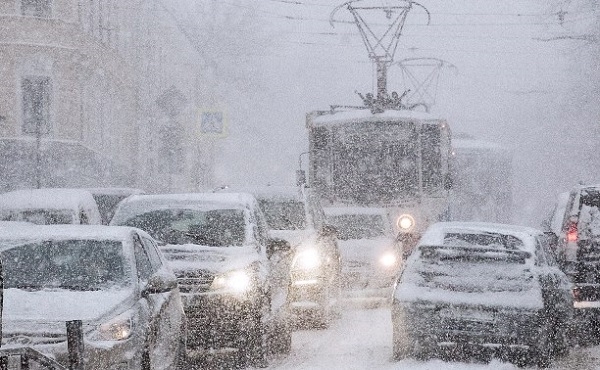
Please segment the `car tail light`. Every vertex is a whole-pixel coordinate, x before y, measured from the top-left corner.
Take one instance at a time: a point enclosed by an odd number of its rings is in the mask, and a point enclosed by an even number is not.
[[[568,225],[566,239],[568,243],[576,243],[578,240],[578,231],[577,220],[575,219],[570,219]]]
[[[575,287],[576,288],[573,288],[571,292],[574,300],[576,301],[580,301],[581,299],[581,290],[579,288]]]

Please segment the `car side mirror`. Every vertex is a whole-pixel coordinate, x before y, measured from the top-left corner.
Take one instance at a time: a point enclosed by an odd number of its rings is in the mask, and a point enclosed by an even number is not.
[[[297,170],[296,173],[296,182],[297,186],[301,186],[306,185],[307,182],[306,173],[304,170]]]
[[[338,232],[338,230],[335,226],[327,224],[325,225],[323,225],[320,231],[321,235],[329,237],[333,236],[337,236]]]
[[[269,258],[271,258],[274,254],[279,253],[289,252],[291,249],[291,244],[286,240],[278,238],[270,238],[267,243],[267,247],[266,251],[268,259]]]
[[[150,295],[170,292],[176,288],[177,288],[177,280],[169,275],[162,273],[156,273],[149,278],[145,288],[142,291],[142,296],[146,297]]]

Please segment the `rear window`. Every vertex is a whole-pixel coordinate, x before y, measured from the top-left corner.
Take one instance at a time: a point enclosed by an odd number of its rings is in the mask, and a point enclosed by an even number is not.
[[[444,237],[443,245],[452,246],[467,246],[515,250],[524,247],[524,245],[522,241],[514,236],[508,235],[489,233],[447,233]]]

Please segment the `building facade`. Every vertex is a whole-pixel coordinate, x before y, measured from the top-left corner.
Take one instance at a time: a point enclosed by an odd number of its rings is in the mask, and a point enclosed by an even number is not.
[[[211,179],[204,174],[210,168],[204,160],[210,156],[194,135],[198,109],[203,98],[197,87],[202,78],[202,69],[197,53],[178,27],[177,20],[160,1],[119,0],[0,0],[0,164],[0,191],[26,187],[87,186],[137,186],[152,191],[189,191],[204,187]]]

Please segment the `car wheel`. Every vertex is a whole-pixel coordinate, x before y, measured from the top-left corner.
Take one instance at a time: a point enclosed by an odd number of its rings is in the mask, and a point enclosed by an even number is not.
[[[410,339],[405,333],[401,333],[394,324],[393,337],[392,354],[393,360],[398,361],[408,358],[413,356],[413,351],[414,345]]]
[[[555,323],[553,333],[552,339],[553,337],[553,347],[552,349],[553,353],[553,357],[565,357],[569,355],[570,349],[570,345],[568,339],[567,333],[565,327],[566,324],[562,323]]]
[[[244,331],[244,335],[238,349],[239,360],[243,365],[261,368],[267,367],[268,363],[267,358],[268,346],[268,342],[266,326],[262,313],[255,313],[250,320],[246,323],[247,325]]]
[[[188,368],[187,349],[186,351],[187,346],[186,341],[182,340],[180,343],[178,350],[177,360],[176,367],[177,370],[185,370]]]
[[[552,353],[552,346],[553,346],[549,337],[552,332],[551,324],[548,322],[544,324],[543,329],[538,337],[538,341],[533,347],[531,351],[531,359],[532,363],[540,368],[545,368],[549,367],[551,363]]]
[[[287,354],[291,351],[292,339],[292,331],[290,326],[287,320],[282,322],[280,321],[276,324],[272,334],[270,335],[269,342],[269,352],[275,354]]]

